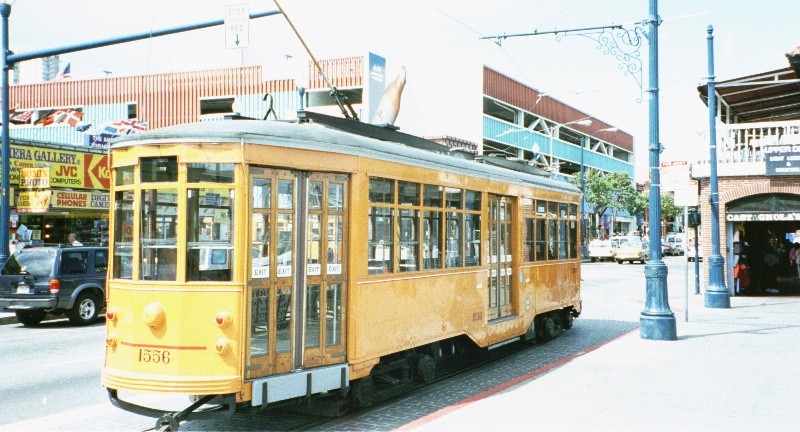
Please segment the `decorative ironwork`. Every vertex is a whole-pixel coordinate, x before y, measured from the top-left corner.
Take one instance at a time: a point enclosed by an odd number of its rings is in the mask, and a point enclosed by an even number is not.
[[[623,25],[615,24],[603,26],[579,28],[562,30],[542,31],[537,30],[527,33],[508,34],[482,37],[480,39],[494,39],[499,46],[503,40],[511,37],[534,36],[549,34],[554,34],[559,43],[564,36],[578,35],[590,39],[597,43],[597,49],[604,54],[614,56],[619,63],[618,68],[623,71],[624,76],[630,76],[636,83],[640,90],[640,94],[636,101],[642,102],[643,88],[642,84],[643,64],[640,52],[642,45],[642,39],[647,37],[643,26],[646,22],[639,22],[631,29],[626,29]]]
[[[613,56],[618,62],[617,68],[623,71],[623,76],[629,76],[635,81],[640,90],[640,94],[636,101],[642,103],[643,88],[642,84],[643,80],[643,63],[640,50],[642,46],[642,41],[645,36],[643,28],[638,24],[632,29],[627,29],[621,26],[613,26],[609,28],[603,28],[600,32],[586,33],[576,33],[576,35],[590,39],[597,43],[597,49],[606,55]],[[563,36],[556,34],[556,40],[560,41]]]

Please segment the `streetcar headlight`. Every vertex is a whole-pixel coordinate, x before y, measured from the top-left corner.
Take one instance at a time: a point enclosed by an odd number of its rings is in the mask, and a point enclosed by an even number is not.
[[[232,346],[230,340],[224,337],[222,338],[218,338],[215,343],[215,351],[220,355],[224,355],[228,353],[232,350]]]
[[[142,319],[146,324],[152,328],[155,328],[160,326],[164,323],[165,319],[165,315],[163,307],[160,303],[156,302],[152,302],[143,309],[142,315]]]
[[[232,317],[230,313],[226,311],[221,311],[216,314],[215,320],[216,324],[221,328],[225,328],[231,325],[232,321]]]

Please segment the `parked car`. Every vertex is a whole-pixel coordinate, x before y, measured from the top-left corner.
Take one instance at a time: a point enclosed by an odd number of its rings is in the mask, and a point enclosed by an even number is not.
[[[609,239],[611,243],[612,250],[612,254],[615,254],[617,249],[624,243],[628,241],[630,238],[634,238],[636,236],[614,236]]]
[[[665,244],[669,246],[668,250],[670,255],[684,255],[685,249],[682,235],[676,234],[668,234],[661,245]],[[664,252],[662,247],[662,254],[666,255],[668,252]]]
[[[588,251],[589,257],[591,262],[608,260],[613,260],[613,252],[610,240],[595,239],[589,242]]]
[[[108,248],[104,246],[43,246],[21,249],[11,255],[0,270],[0,306],[14,311],[18,321],[26,326],[36,326],[49,314],[65,314],[74,325],[87,325],[95,322],[104,306]]]
[[[690,242],[686,249],[686,257],[688,261],[693,262],[695,259],[695,242]],[[698,261],[703,261],[703,247],[700,243],[697,250],[698,252]]]
[[[632,263],[635,261],[640,261],[643,265],[649,258],[649,244],[646,239],[639,237],[629,237],[627,241],[623,242],[615,252],[615,260],[620,264],[626,261]]]

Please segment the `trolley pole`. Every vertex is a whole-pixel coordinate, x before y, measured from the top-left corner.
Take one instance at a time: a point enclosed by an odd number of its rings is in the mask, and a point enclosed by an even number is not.
[[[707,29],[708,69],[709,76],[707,84],[710,134],[710,195],[712,250],[708,260],[709,266],[709,284],[706,290],[704,299],[706,308],[730,308],[730,295],[725,284],[723,275],[724,259],[721,255],[720,250],[719,215],[719,201],[717,167],[716,130],[716,104],[713,47],[713,28],[710,24]]]
[[[648,90],[649,110],[649,159],[650,165],[649,208],[649,224],[650,258],[645,266],[646,288],[645,308],[640,314],[640,338],[652,340],[677,340],[676,319],[668,304],[667,278],[668,270],[662,259],[661,242],[660,184],[659,161],[661,147],[659,139],[658,60],[658,27],[660,20],[657,11],[657,0],[649,0],[650,15],[648,19],[649,63],[649,86]]]
[[[9,123],[9,99],[10,87],[8,77],[8,71],[18,62],[72,52],[80,51],[112,45],[168,35],[225,24],[224,20],[217,20],[158,30],[67,46],[42,50],[26,53],[12,54],[9,49],[9,24],[8,19],[11,12],[11,5],[5,0],[0,0],[0,15],[2,19],[0,23],[1,43],[0,64],[2,72],[0,95],[2,99],[0,103],[0,119],[2,123],[0,135],[2,147],[0,153],[2,177],[0,181],[0,256],[0,266],[9,258],[10,226],[10,160]],[[250,14],[251,19],[281,14],[277,9],[258,13]]]

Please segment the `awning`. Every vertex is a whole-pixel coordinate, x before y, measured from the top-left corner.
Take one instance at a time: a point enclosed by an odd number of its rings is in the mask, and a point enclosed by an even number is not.
[[[718,82],[715,87],[717,96],[723,107],[723,111],[720,117],[723,123],[741,123],[783,121],[800,119],[800,55],[796,51],[786,55],[790,67]],[[707,83],[697,87],[703,102],[707,105],[708,101]]]

